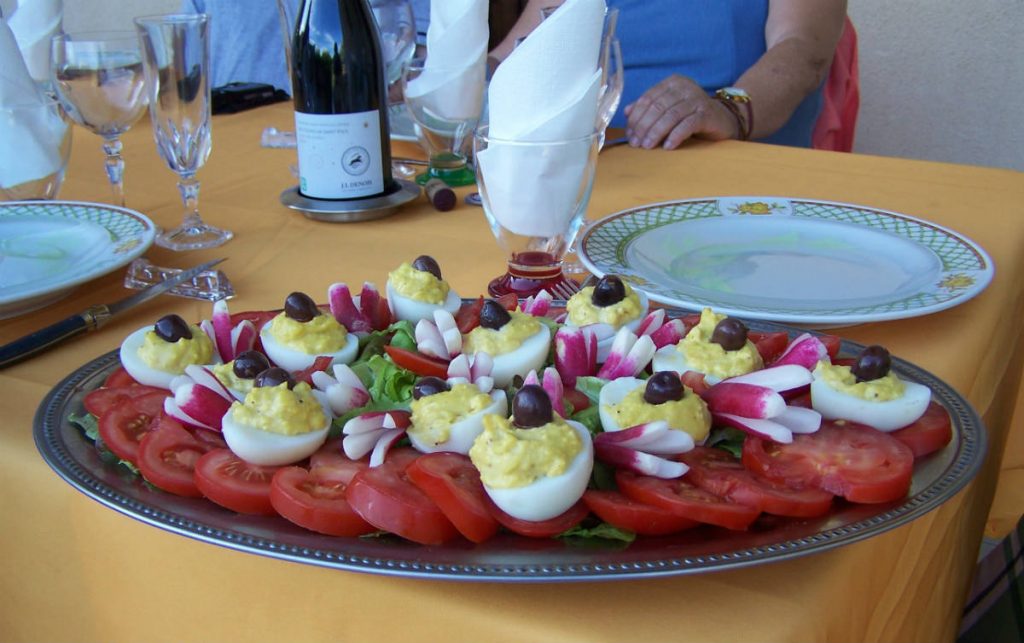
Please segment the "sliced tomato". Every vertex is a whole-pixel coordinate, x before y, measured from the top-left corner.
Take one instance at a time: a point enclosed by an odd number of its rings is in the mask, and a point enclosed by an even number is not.
[[[337,437],[329,440],[309,457],[309,470],[324,478],[335,480],[348,484],[357,472],[368,467],[368,456],[360,460],[353,460],[344,454],[342,447],[342,437]]]
[[[563,394],[564,398],[571,404],[574,412],[578,412],[586,409],[591,406],[591,400],[586,394],[574,388],[565,388]]]
[[[616,481],[623,494],[636,501],[661,507],[676,515],[700,522],[738,530],[746,529],[760,514],[757,509],[736,503],[699,488],[684,479],[665,479],[636,474],[623,470],[616,470]]]
[[[328,355],[316,357],[312,365],[305,369],[291,373],[296,383],[303,382],[312,386],[312,373],[317,372],[326,371],[331,365],[333,358]]]
[[[816,488],[794,489],[784,484],[769,480],[746,469],[742,463],[730,454],[720,449],[699,446],[678,458],[690,467],[686,479],[701,488],[723,498],[775,515],[791,517],[811,517],[823,515],[830,510],[834,494]]]
[[[816,336],[825,346],[829,356],[831,359],[835,359],[838,355],[841,345],[842,339],[836,335],[826,334],[821,334]]]
[[[581,499],[564,513],[544,521],[528,521],[511,516],[499,508],[488,498],[488,507],[494,517],[503,527],[516,534],[532,538],[553,538],[580,524],[589,515],[589,509]]]
[[[881,503],[896,500],[906,495],[912,482],[914,456],[910,448],[892,436],[861,424],[824,420],[816,433],[795,435],[792,443],[780,444],[748,436],[744,442],[742,460],[746,468],[768,478],[796,488],[816,487],[858,503]]]
[[[785,350],[789,343],[789,334],[784,331],[773,331],[767,332],[749,331],[748,338],[756,347],[765,364],[769,364],[778,358]]]
[[[186,431],[190,433],[202,447],[204,453],[216,449],[223,449],[228,448],[227,444],[223,437],[221,432],[202,428],[183,425]]]
[[[636,501],[617,491],[589,489],[584,494],[583,501],[591,511],[605,522],[619,528],[641,535],[663,535],[672,534],[699,525],[696,521],[669,512],[663,508]]]
[[[400,453],[403,449],[391,451],[388,459],[381,465],[358,472],[352,479],[346,490],[345,496],[352,508],[365,520],[379,529],[390,532],[417,543],[428,545],[438,545],[458,537],[459,532],[436,504],[407,478],[405,470],[411,461]]]
[[[461,534],[472,542],[481,543],[493,537],[500,526],[488,509],[486,493],[480,479],[479,472],[467,456],[449,451],[422,455],[406,468],[406,476],[435,503]]]
[[[910,448],[916,459],[925,456],[941,449],[952,440],[953,435],[950,415],[946,409],[936,402],[932,400],[921,418],[906,427],[888,434]]]
[[[518,307],[519,302],[518,297],[515,293],[507,293],[495,299],[496,302],[508,311],[515,311]]]
[[[136,464],[138,463],[140,442],[145,433],[149,430],[151,424],[160,411],[148,412],[149,405],[142,404],[147,408],[147,412],[140,411],[135,404],[135,400],[128,398],[124,398],[99,416],[98,423],[99,434],[106,447],[121,459]]]
[[[696,371],[685,371],[681,376],[682,383],[699,396],[704,394],[711,386],[706,381],[704,374]]]
[[[310,470],[297,466],[289,466],[279,469],[273,476],[270,487],[270,501],[274,509],[285,519],[309,530],[328,535],[354,537],[373,532],[376,528],[364,520],[354,511],[345,498],[345,493],[348,483],[330,475],[333,469],[326,467]],[[357,472],[353,469],[352,476]],[[363,463],[363,468],[369,466]]]
[[[447,378],[448,362],[417,352],[390,345],[384,347],[387,354],[395,364],[421,376],[435,376],[443,379]]]
[[[456,324],[462,334],[468,333],[479,325],[479,320],[484,301],[484,297],[479,297],[471,303],[463,303],[459,310],[457,311],[455,316]]]
[[[145,479],[163,491],[184,497],[199,497],[203,495],[194,482],[194,465],[207,449],[187,430],[178,421],[162,414],[152,422],[152,428],[142,436],[139,447],[138,467]]]
[[[255,465],[241,459],[228,449],[215,449],[206,453],[198,459],[195,466],[194,477],[196,485],[205,497],[215,503],[238,513],[251,514],[273,515],[277,513],[270,501],[270,485],[274,474],[280,467]]]
[[[140,385],[126,370],[123,366],[120,366],[109,374],[102,385],[104,387],[124,387],[136,385]]]
[[[99,417],[109,409],[125,400],[155,394],[160,394],[160,408],[162,408],[162,399],[170,395],[169,391],[155,387],[138,384],[133,385],[113,386],[106,386],[92,390],[85,395],[83,402],[85,409],[94,416]]]

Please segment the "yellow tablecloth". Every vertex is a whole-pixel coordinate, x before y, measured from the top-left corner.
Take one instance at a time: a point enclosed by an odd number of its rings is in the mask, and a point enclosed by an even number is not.
[[[0,639],[23,641],[274,641],[285,640],[462,641],[579,640],[937,641],[953,639],[983,533],[1003,534],[1022,512],[1021,470],[1024,409],[1012,420],[1024,364],[1024,343],[1020,342],[1024,264],[1024,176],[1012,171],[728,142],[692,144],[675,153],[613,148],[603,153],[589,214],[593,218],[641,204],[700,196],[771,195],[851,202],[923,217],[966,234],[987,249],[996,263],[996,277],[987,291],[964,305],[925,317],[850,327],[835,332],[860,343],[878,343],[946,380],[975,406],[989,427],[991,448],[984,469],[971,485],[940,508],[905,526],[826,553],[732,571],[643,581],[555,584],[490,584],[414,580],[345,572],[246,554],[162,531],[106,508],[69,487],[44,464],[32,440],[33,413],[46,393],[68,372],[119,345],[125,334],[173,311],[190,320],[209,317],[210,304],[165,296],[117,318],[103,329],[0,373]],[[292,289],[323,295],[333,281],[383,283],[388,270],[420,254],[432,254],[460,295],[479,295],[504,265],[480,209],[463,205],[441,214],[421,198],[390,218],[359,224],[317,223],[279,205],[278,194],[293,183],[287,168],[295,153],[258,146],[263,126],[291,129],[289,106],[281,105],[214,119],[214,152],[200,174],[202,216],[235,232],[236,238],[221,249],[177,254],[154,247],[145,255],[159,265],[185,267],[219,255],[238,295],[229,303],[233,311],[279,307]],[[182,214],[174,176],[157,157],[147,122],[142,122],[125,137],[127,203],[164,226],[175,225]],[[120,270],[88,284],[48,309],[0,322],[2,343],[95,304],[126,296]],[[98,139],[78,130],[63,199],[109,202]],[[1004,484],[992,505],[1002,461]],[[396,144],[399,154],[416,153],[414,145]]]

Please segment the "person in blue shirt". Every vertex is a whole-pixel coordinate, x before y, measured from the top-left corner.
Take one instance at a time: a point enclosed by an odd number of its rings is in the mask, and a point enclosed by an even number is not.
[[[608,0],[608,8],[619,8],[616,36],[620,39],[625,71],[624,96],[610,126],[624,128],[634,147],[675,149],[691,137],[719,140],[737,138],[808,147],[822,103],[822,87],[843,28],[847,0]],[[561,4],[561,0],[529,0],[513,30],[490,54],[500,61],[511,52],[516,39],[529,33],[541,21],[541,9]],[[719,89],[730,89],[716,98]]]

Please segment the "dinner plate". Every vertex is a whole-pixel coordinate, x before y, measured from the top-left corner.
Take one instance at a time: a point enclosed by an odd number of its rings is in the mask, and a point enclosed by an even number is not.
[[[74,287],[126,265],[146,251],[152,243],[155,235],[155,225],[146,216],[128,209],[95,203],[64,201],[15,201],[0,203],[0,318],[7,318],[40,308],[70,293]]]
[[[43,459],[74,488],[106,506],[155,527],[231,549],[291,561],[344,570],[394,576],[489,582],[562,582],[651,578],[716,571],[769,563],[817,553],[858,542],[910,522],[942,504],[965,486],[979,470],[986,451],[986,434],[979,416],[959,394],[932,374],[895,357],[893,368],[901,377],[931,386],[934,400],[943,405],[951,414],[954,436],[943,450],[917,460],[910,493],[902,500],[880,505],[858,505],[838,501],[830,515],[813,519],[782,519],[763,515],[746,531],[731,531],[706,525],[671,536],[638,538],[630,544],[603,540],[535,539],[503,534],[477,546],[463,539],[439,546],[420,546],[393,536],[349,538],[318,535],[277,517],[239,515],[202,499],[182,498],[154,489],[116,464],[104,462],[92,442],[68,418],[85,413],[82,402],[85,393],[99,386],[119,364],[116,350],[98,358],[73,371],[46,396],[35,415],[34,438]],[[750,327],[756,330],[780,330],[779,326],[751,320]],[[856,354],[863,347],[844,340],[842,353]]]
[[[993,278],[993,262],[982,248],[957,232],[911,216],[855,205],[833,202],[750,196],[674,201],[647,205],[615,213],[589,225],[581,235],[579,257],[586,267],[596,275],[617,274],[658,302],[692,310],[710,307],[721,313],[755,319],[824,326],[831,326],[898,319],[933,313],[964,303],[984,290]]]

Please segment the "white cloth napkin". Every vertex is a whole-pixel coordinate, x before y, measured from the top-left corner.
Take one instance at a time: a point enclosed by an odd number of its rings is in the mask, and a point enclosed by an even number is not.
[[[492,215],[508,230],[524,236],[549,237],[565,233],[578,201],[581,181],[587,166],[591,146],[585,142],[553,146],[542,155],[531,147],[500,143],[497,139],[526,142],[579,140],[595,131],[601,74],[598,63],[602,30],[606,6],[604,0],[568,0],[514,49],[493,75],[488,91],[490,145],[475,157],[484,179]]]
[[[49,77],[50,43],[52,36],[60,32],[62,26],[63,10],[63,0],[18,0],[17,6],[8,19],[9,26],[15,37],[31,76],[37,82],[45,82]]]
[[[62,162],[60,151],[61,142],[68,125],[55,110],[49,108],[48,103],[30,74],[11,29],[5,20],[0,20],[0,58],[4,63],[0,70],[0,188],[6,188],[49,176],[61,168]]]
[[[423,72],[409,83],[405,91],[408,96],[421,99],[426,107],[439,118],[450,120],[478,118],[482,108],[489,34],[488,19],[489,0],[444,0],[430,3],[430,22],[427,34],[427,53]]]

